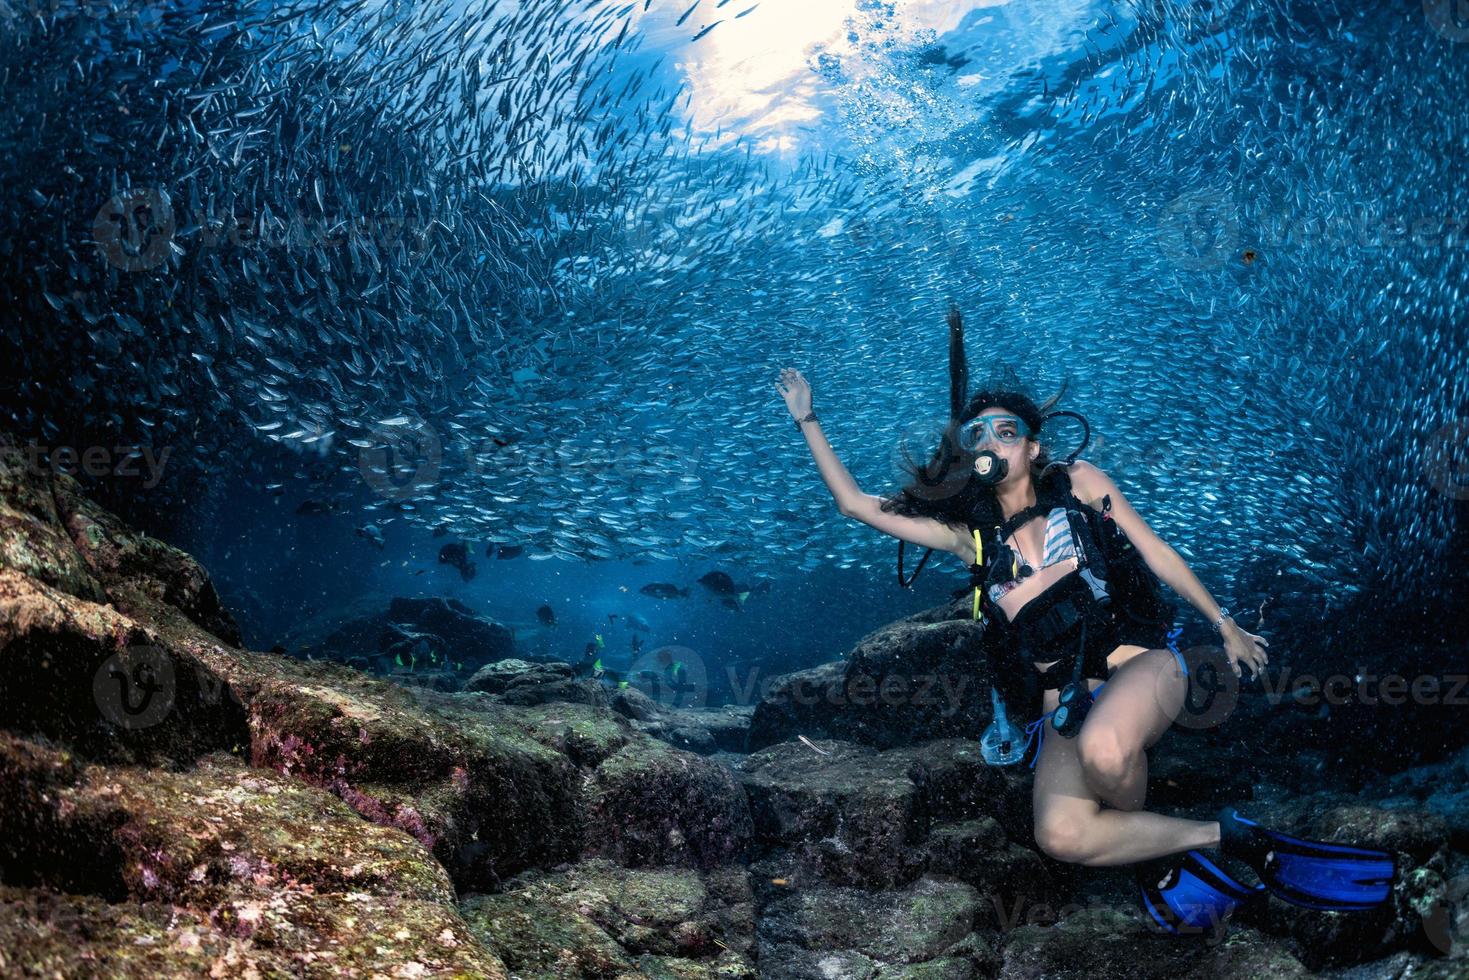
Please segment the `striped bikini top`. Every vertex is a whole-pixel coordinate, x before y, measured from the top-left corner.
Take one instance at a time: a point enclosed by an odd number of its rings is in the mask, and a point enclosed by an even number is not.
[[[1052,509],[1047,516],[1042,561],[1034,570],[1038,572],[1045,567],[1070,559],[1079,559],[1076,543],[1072,534],[1066,510],[1058,505]],[[992,585],[989,590],[989,598],[995,602],[1024,581],[1018,576],[1020,557],[1018,550],[1012,547],[1012,576],[1010,580]]]

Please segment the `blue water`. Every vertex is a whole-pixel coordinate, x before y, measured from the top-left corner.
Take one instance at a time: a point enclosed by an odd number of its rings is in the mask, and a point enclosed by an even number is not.
[[[1469,33],[1439,4],[1234,2],[762,5],[747,15],[706,3],[680,24],[687,5],[607,4],[583,13],[524,3],[522,21],[492,32],[484,5],[342,9],[251,2],[150,4],[131,19],[84,4],[17,20],[1,47],[0,132],[7,141],[3,414],[17,434],[46,446],[171,449],[156,487],[107,465],[85,481],[98,498],[207,565],[254,648],[284,645],[309,622],[392,595],[453,595],[483,614],[529,626],[542,602],[557,612],[554,631],[527,630],[542,651],[574,659],[597,632],[613,647],[632,639],[608,613],[642,615],[648,643],[688,647],[717,679],[730,669],[790,670],[837,658],[870,629],[946,600],[964,578],[957,559],[936,554],[912,591],[895,584],[896,542],[839,515],[773,386],[780,367],[798,366],[812,382],[825,433],[864,492],[898,490],[897,446],[930,447],[947,398],[944,314],[951,302],[965,311],[972,363],[1016,365],[1042,396],[1068,382],[1064,404],[1091,420],[1086,458],[1103,468],[1221,601],[1274,614],[1286,643],[1346,644],[1349,657],[1377,656],[1362,626],[1385,608],[1403,644],[1439,650],[1456,643],[1444,617],[1461,597],[1468,401],[1463,300],[1469,195],[1461,174],[1469,115],[1462,68]],[[386,493],[369,457],[404,427],[434,434],[435,475],[409,497]],[[770,588],[731,610],[695,581],[715,568]],[[470,580],[435,558],[446,542],[465,541],[478,573]],[[655,600],[636,590],[658,580],[692,588],[689,599]],[[327,249],[325,228],[356,220],[368,236]],[[1081,436],[1064,424],[1047,436],[1063,455]],[[501,543],[526,549],[514,560],[486,558]],[[713,700],[731,697],[729,681],[710,680]],[[355,532],[378,526],[382,550]],[[308,499],[334,512],[297,514]]]

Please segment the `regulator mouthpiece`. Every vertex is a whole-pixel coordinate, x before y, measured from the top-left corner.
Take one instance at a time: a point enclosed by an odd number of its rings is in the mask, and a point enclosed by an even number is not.
[[[980,482],[987,486],[995,486],[1004,479],[1008,472],[1008,460],[989,450],[983,450],[976,455],[976,461],[974,465],[975,475]]]

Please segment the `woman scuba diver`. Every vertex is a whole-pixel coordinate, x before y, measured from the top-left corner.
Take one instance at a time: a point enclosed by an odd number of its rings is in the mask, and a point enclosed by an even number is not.
[[[894,498],[864,494],[826,441],[812,408],[811,387],[797,369],[783,369],[776,387],[805,437],[823,479],[843,513],[900,540],[899,577],[902,584],[901,541],[958,555],[971,572],[972,617],[984,624],[986,648],[1014,666],[996,670],[994,728],[1008,726],[998,688],[1014,690],[1015,672],[1038,671],[1045,713],[1028,730],[1040,736],[1034,759],[1033,824],[1037,846],[1054,859],[1091,866],[1136,864],[1141,905],[1163,930],[1177,935],[1217,928],[1236,906],[1268,891],[1291,903],[1330,911],[1369,908],[1387,901],[1396,869],[1385,851],[1305,840],[1262,827],[1227,806],[1215,820],[1199,821],[1146,811],[1147,750],[1169,729],[1188,695],[1187,668],[1174,643],[1173,608],[1157,585],[1164,582],[1211,622],[1236,677],[1244,665],[1255,680],[1269,660],[1266,640],[1241,628],[1211,595],[1175,550],[1152,530],[1106,473],[1076,456],[1052,461],[1040,435],[1053,410],[1065,389],[1038,407],[1015,383],[999,382],[969,396],[960,312],[949,313],[951,391],[949,421],[934,461],[920,469],[907,460],[915,481]],[[987,761],[1011,765],[1030,747],[1019,745],[991,730],[983,741]],[[1261,881],[1248,885],[1224,867],[1220,854],[1250,866]]]

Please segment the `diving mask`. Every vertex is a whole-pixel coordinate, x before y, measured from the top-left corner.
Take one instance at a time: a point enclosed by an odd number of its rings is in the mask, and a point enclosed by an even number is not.
[[[1000,445],[1010,446],[1031,435],[1030,429],[1021,418],[1011,415],[981,415],[965,423],[959,430],[959,443],[964,450],[972,452],[985,441],[986,434]]]

